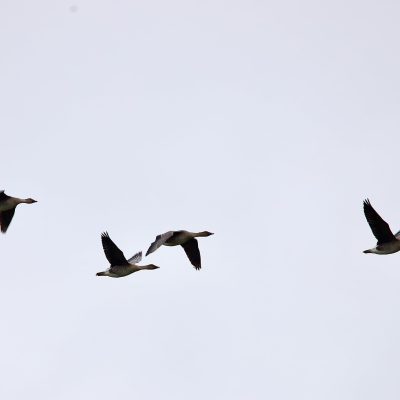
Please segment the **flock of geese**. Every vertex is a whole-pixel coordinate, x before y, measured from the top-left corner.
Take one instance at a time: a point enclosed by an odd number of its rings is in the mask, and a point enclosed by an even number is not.
[[[107,232],[102,232],[101,238],[103,249],[110,266],[106,271],[96,273],[97,276],[106,276],[116,278],[123,277],[142,270],[152,270],[160,268],[153,264],[143,265],[141,266],[137,265],[142,259],[142,251],[138,252],[127,260],[123,253],[112,240]],[[182,246],[189,260],[196,270],[201,269],[201,258],[196,237],[206,237],[214,234],[208,231],[196,232],[191,232],[184,230],[177,231],[169,231],[157,236],[155,240],[150,246],[146,253],[146,256],[152,253],[162,246]],[[14,215],[16,207],[20,204],[30,204],[38,202],[31,198],[24,199],[8,196],[3,189],[0,193],[0,228],[2,233],[6,233]]]
[[[110,264],[109,268],[102,272],[98,272],[96,276],[106,276],[116,278],[123,277],[138,271],[145,270],[152,270],[160,268],[153,264],[143,265],[141,266],[137,264],[142,260],[142,252],[140,251],[128,259],[112,240],[107,232],[101,233],[101,240],[105,255]],[[206,237],[214,234],[208,231],[198,232],[191,232],[184,230],[177,231],[171,231],[158,235],[147,251],[146,256],[152,253],[162,246],[182,246],[189,260],[196,270],[201,269],[201,258],[196,237]],[[368,198],[363,203],[364,213],[373,234],[377,240],[376,246],[370,249],[364,251],[364,253],[385,254],[391,254],[400,251],[400,231],[395,234],[393,234],[387,222],[384,221],[372,206]],[[16,207],[20,204],[32,204],[38,202],[31,198],[24,199],[8,196],[3,189],[0,193],[0,228],[2,233],[6,233],[14,215]]]

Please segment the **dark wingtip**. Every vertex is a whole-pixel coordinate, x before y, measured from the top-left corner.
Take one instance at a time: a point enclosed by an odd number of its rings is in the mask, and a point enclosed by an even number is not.
[[[152,245],[154,244],[150,245],[150,246],[147,251],[145,255],[146,257],[153,252],[155,251],[151,251],[152,249]]]

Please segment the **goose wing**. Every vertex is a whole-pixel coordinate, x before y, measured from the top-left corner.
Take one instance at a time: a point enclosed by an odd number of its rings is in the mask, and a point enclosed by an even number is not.
[[[0,220],[1,232],[4,233],[6,232],[11,222],[15,212],[15,208],[13,208],[11,209],[6,211],[0,212]]]
[[[108,232],[103,232],[101,235],[102,244],[106,257],[109,262],[111,266],[122,265],[126,264],[128,263],[123,253],[115,244],[111,239],[109,236]]]
[[[141,251],[139,252],[134,255],[129,259],[128,258],[128,262],[134,264],[139,263],[142,259],[142,253]]]
[[[1,189],[0,194],[0,201],[4,201],[10,198],[10,196],[6,195],[3,189],[2,191]]]
[[[372,231],[378,242],[377,243],[378,245],[389,242],[396,239],[392,232],[387,222],[385,222],[375,210],[370,203],[369,199],[365,199],[363,203],[364,209],[364,213],[368,223]]]
[[[169,231],[165,233],[157,236],[155,240],[150,246],[146,253],[146,256],[150,254],[155,251],[161,246],[169,239],[174,235],[174,231]]]
[[[198,271],[201,267],[201,259],[200,252],[198,246],[198,242],[194,237],[181,245],[184,248],[185,252],[189,259],[191,263],[195,268]]]

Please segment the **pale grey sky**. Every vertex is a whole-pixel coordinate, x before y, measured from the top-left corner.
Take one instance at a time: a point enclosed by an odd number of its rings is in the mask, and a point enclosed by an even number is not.
[[[380,256],[361,254],[376,243],[362,213],[362,200],[367,197],[395,231],[400,228],[400,193],[397,181],[400,115],[399,3],[394,1],[136,1],[121,0],[37,1],[1,0],[0,5],[0,76],[1,188],[11,195],[37,198],[38,204],[19,207],[7,234],[0,237],[1,267],[0,398],[10,400],[30,399],[253,400],[398,400],[400,393],[400,255]],[[107,267],[99,236],[105,229],[127,255],[146,249],[156,235],[170,229],[211,230],[216,235],[199,240],[204,269],[195,272],[181,248],[162,248],[144,260],[161,266],[160,270],[138,273],[123,279],[96,278],[95,273]]]

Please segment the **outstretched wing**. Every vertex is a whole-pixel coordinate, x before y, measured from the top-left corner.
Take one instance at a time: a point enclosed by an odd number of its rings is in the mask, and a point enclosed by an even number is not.
[[[0,220],[1,232],[4,233],[6,232],[11,222],[15,212],[15,208],[13,208],[11,209],[6,211],[0,212]]]
[[[134,255],[129,259],[128,260],[129,263],[134,264],[139,263],[142,259],[142,253],[141,251],[139,252]]]
[[[1,189],[0,194],[0,201],[4,201],[10,198],[10,196],[6,195],[3,189],[2,191]]]
[[[193,238],[181,245],[184,248],[185,252],[189,259],[191,263],[195,268],[197,270],[201,269],[201,259],[200,252],[198,246],[198,241],[194,238]]]
[[[170,238],[174,235],[174,231],[170,231],[163,234],[157,236],[155,240],[150,246],[146,253],[146,256],[150,254],[156,250],[161,246]]]
[[[122,265],[126,264],[128,263],[123,253],[115,244],[111,239],[108,234],[108,232],[104,232],[101,234],[101,238],[103,247],[106,257],[109,262],[111,266]]]
[[[369,223],[371,229],[378,242],[376,243],[379,245],[395,240],[395,237],[392,232],[387,222],[382,219],[372,206],[368,198],[363,202],[364,208],[364,213],[368,223]]]

